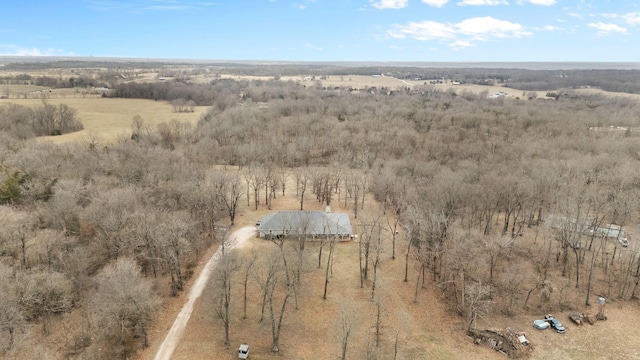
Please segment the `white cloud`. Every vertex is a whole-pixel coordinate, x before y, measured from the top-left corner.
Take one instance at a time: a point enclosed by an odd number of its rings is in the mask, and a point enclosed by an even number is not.
[[[529,32],[524,31],[522,25],[503,20],[496,19],[492,17],[477,17],[475,18],[467,19],[457,24],[456,27],[459,33],[470,36],[479,40],[484,40],[493,37],[499,38],[516,37],[516,38],[529,35]]]
[[[426,20],[428,21],[416,22],[411,22],[406,25],[397,25],[395,30],[391,30],[387,33],[392,37],[402,39],[408,37],[423,41],[432,40],[436,40],[451,39],[455,37],[455,29],[452,25]]]
[[[533,5],[550,6],[555,5],[557,1],[555,0],[519,0],[518,2],[519,4],[528,3],[526,2],[533,4]]]
[[[604,14],[602,15],[606,18],[615,19],[621,19],[626,23],[631,26],[636,26],[640,25],[640,12],[633,12],[624,14],[610,13]]]
[[[632,26],[639,26],[640,24],[640,12],[631,12],[633,13],[629,13],[622,15],[622,17],[626,23]]]
[[[43,49],[39,49],[34,47],[30,48],[25,48],[14,45],[0,45],[0,55],[7,56],[59,56],[64,55],[68,56],[72,56],[75,54],[64,52],[63,50],[52,48]]]
[[[577,19],[582,19],[583,17],[583,15],[578,13],[572,12],[568,12],[567,14],[572,17],[579,18]]]
[[[448,3],[449,0],[422,0],[422,3],[427,4],[427,5],[439,8],[444,6],[444,5]]]
[[[291,5],[300,10],[304,10],[307,8],[307,4],[314,4],[315,2],[315,0],[305,0],[301,3],[294,3]]]
[[[395,25],[394,29],[389,30],[386,35],[398,39],[410,38],[421,41],[431,41],[431,40],[448,42],[450,47],[457,49],[474,46],[474,42],[505,38],[517,38],[531,35],[531,33],[526,31],[520,24],[488,17],[478,17],[467,19],[458,23],[442,23],[433,21],[411,22],[405,25]]]
[[[377,0],[379,1],[369,0],[372,4],[372,6],[378,9],[399,9],[407,7],[408,3],[408,0]]]
[[[323,48],[316,46],[311,43],[305,43],[303,46],[306,48],[315,49],[313,50],[322,51],[323,49]]]
[[[621,33],[625,34],[627,33],[627,29],[616,24],[610,23],[605,23],[599,22],[597,23],[589,23],[587,26],[598,30],[597,35],[602,36],[607,35],[611,33]]]
[[[453,42],[448,45],[456,50],[462,49],[468,47],[474,46],[471,42],[463,40],[457,40]]]
[[[556,31],[565,30],[561,27],[560,27],[552,25],[547,25],[543,27],[544,30],[551,31]]]
[[[544,25],[546,26],[534,28],[536,29],[534,30],[551,31],[559,31],[564,30],[564,28],[552,25]]]
[[[490,6],[501,5],[509,5],[508,1],[504,0],[463,0],[458,3],[458,5],[463,6],[481,6],[486,5]]]
[[[175,5],[152,5],[145,8],[146,10],[161,11],[184,11],[189,9],[191,8],[187,6]]]
[[[84,0],[88,8],[99,11],[124,11],[132,13],[138,13],[144,11],[181,12],[194,11],[200,10],[208,7],[215,6],[216,2],[203,1],[189,2],[174,0],[152,0],[138,1],[91,0]]]

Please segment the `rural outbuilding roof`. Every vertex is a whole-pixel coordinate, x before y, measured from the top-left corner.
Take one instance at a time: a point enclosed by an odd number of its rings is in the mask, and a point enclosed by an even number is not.
[[[348,214],[344,213],[330,213],[319,211],[280,211],[268,215],[262,218],[258,228],[260,236],[271,235],[288,235],[305,234],[315,236],[328,236],[332,235],[345,236],[352,236],[352,229]]]

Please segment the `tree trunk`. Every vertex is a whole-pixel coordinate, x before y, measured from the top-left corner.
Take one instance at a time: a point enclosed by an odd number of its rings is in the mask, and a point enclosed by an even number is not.
[[[420,283],[420,279],[424,276],[422,275],[424,270],[424,266],[425,265],[421,264],[418,273],[418,277],[416,281],[416,283],[414,295],[414,302],[417,302],[418,291]]]
[[[272,346],[272,352],[279,352],[279,339],[283,317],[286,309],[286,305],[290,295],[289,289],[288,288],[285,297],[282,304],[281,310],[277,324],[275,320],[275,315],[273,311],[273,293],[269,298],[272,328],[272,337],[273,341]]]
[[[362,239],[359,239],[358,246],[359,244],[359,263],[360,283],[360,287],[363,288],[364,286],[364,276],[362,262],[363,264],[362,243]]]
[[[333,241],[330,245],[329,254],[327,258],[327,262],[325,276],[325,281],[324,288],[323,299],[326,300],[329,280],[329,272],[331,261],[332,256],[334,249],[334,245]]]
[[[225,338],[224,345],[228,347],[230,345],[229,322],[230,322],[229,313],[230,298],[231,290],[231,279],[227,279],[227,284],[225,285],[224,313],[224,319],[223,319],[225,330]]]
[[[405,273],[404,282],[408,282],[408,263],[410,251],[411,245],[411,240],[409,240],[408,245],[407,251],[405,255]]]
[[[576,281],[575,285],[576,289],[579,288],[579,281],[580,267],[579,269],[580,261],[579,250],[574,247],[573,251],[576,259]]]
[[[375,342],[375,346],[378,347],[379,345],[381,329],[381,306],[379,300],[376,305],[376,310],[377,308],[376,315],[376,323]]]

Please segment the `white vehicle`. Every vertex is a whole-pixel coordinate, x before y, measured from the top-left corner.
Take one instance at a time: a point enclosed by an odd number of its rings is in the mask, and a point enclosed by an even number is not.
[[[619,239],[618,237],[618,241],[622,247],[627,247],[629,246],[629,242],[627,238],[625,237],[620,237]]]
[[[243,359],[247,359],[249,355],[249,345],[245,344],[241,344],[238,351],[238,358]]]

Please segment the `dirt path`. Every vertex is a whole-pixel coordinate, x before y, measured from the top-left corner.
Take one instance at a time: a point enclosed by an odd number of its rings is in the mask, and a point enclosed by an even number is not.
[[[214,269],[217,262],[223,253],[221,247],[209,260],[200,274],[190,291],[187,301],[178,315],[155,356],[155,360],[170,360],[174,350],[181,339],[189,319],[192,313],[196,299],[200,297]],[[247,226],[236,230],[225,242],[225,249],[228,251],[235,248],[241,248],[248,239],[255,236],[256,227]]]

